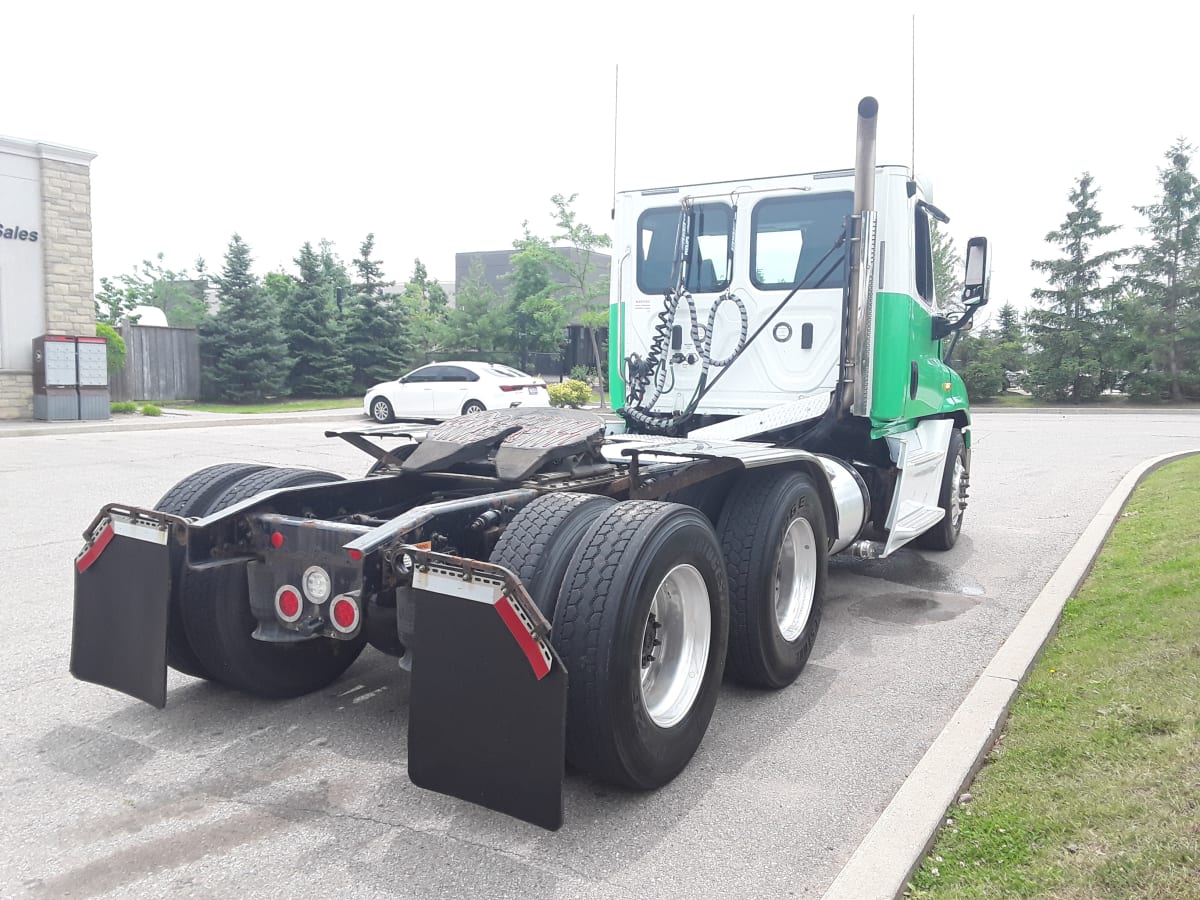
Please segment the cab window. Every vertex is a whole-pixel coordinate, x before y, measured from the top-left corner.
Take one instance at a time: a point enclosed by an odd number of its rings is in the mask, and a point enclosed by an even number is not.
[[[845,252],[848,242],[834,249],[853,208],[852,192],[828,192],[761,199],[754,207],[751,224],[751,281],[755,287],[766,290],[789,290],[801,287],[807,289],[844,287],[846,279]]]

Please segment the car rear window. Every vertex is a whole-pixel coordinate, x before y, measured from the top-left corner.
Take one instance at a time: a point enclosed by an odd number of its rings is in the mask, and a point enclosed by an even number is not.
[[[505,377],[524,378],[532,377],[517,370],[493,363],[490,367],[493,373],[501,375]]]

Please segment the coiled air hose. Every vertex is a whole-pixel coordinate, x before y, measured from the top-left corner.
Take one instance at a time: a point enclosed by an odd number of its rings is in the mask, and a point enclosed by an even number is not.
[[[693,297],[680,284],[664,294],[664,308],[658,315],[650,348],[644,361],[631,354],[627,361],[628,404],[618,413],[650,434],[676,435],[694,412],[702,398],[720,379],[728,368],[767,327],[777,315],[846,241],[849,227],[847,223],[831,247],[768,315],[752,335],[748,335],[748,313],[744,303],[733,291],[720,295],[710,310],[707,326],[703,335],[699,333],[698,317]],[[702,365],[701,373],[695,392],[684,410],[671,413],[659,413],[651,411],[659,398],[670,389],[662,387],[670,371],[666,354],[679,303],[686,299],[691,323],[690,333]],[[734,302],[739,310],[741,328],[737,344],[729,356],[718,361],[711,358],[712,334],[718,307],[727,300]],[[686,220],[690,217],[684,214],[679,237],[686,247],[687,237]],[[839,262],[835,261],[814,286],[821,287]],[[722,369],[709,385],[707,378],[710,366]],[[681,282],[687,269],[685,258],[677,280]],[[647,398],[646,391],[652,380],[656,387]]]
[[[706,386],[710,367],[723,368],[740,355],[746,344],[749,329],[748,312],[744,301],[734,293],[728,292],[719,295],[710,309],[706,325],[701,327],[694,297],[687,290],[677,289],[666,293],[663,308],[658,315],[650,348],[645,359],[640,361],[633,353],[628,360],[629,401],[621,414],[651,433],[671,434],[692,414]],[[671,389],[665,383],[669,373],[673,387],[674,378],[666,356],[671,334],[681,301],[687,305],[690,323],[689,333],[701,364],[700,376],[693,396],[684,410],[673,413],[656,413],[651,410],[662,395]],[[724,302],[733,302],[738,309],[740,330],[738,339],[730,354],[720,359],[712,359],[712,344],[718,310]],[[648,397],[646,392],[652,383],[654,388]]]

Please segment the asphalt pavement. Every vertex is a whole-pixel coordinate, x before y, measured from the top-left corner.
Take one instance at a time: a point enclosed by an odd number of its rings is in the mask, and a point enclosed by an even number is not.
[[[652,794],[630,794],[573,774],[566,782],[566,826],[554,834],[410,785],[406,775],[407,678],[390,658],[368,650],[338,683],[314,695],[283,703],[254,700],[172,672],[165,712],[73,679],[68,674],[73,559],[81,545],[80,532],[104,502],[151,503],[179,479],[203,465],[232,460],[317,467],[352,477],[365,471],[370,459],[344,442],[322,438],[324,428],[346,428],[347,414],[289,416],[286,423],[208,421],[204,427],[91,430],[57,428],[26,435],[0,425],[0,574],[8,611],[0,685],[6,703],[0,731],[0,896],[299,896],[316,892],[359,897],[819,897],[829,887],[1123,475],[1148,456],[1200,446],[1200,414],[977,413],[970,503],[960,544],[945,554],[905,549],[884,561],[833,560],[825,616],[810,665],[793,687],[772,694],[725,685],[708,734],[693,762],[674,783]]]

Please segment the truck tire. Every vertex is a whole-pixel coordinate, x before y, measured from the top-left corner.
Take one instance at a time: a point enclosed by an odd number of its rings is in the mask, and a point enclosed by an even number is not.
[[[242,565],[224,565],[202,570],[186,570],[181,593],[182,619],[190,645],[211,679],[250,694],[275,698],[295,697],[324,687],[336,680],[354,661],[365,646],[364,634],[351,641],[320,638],[285,644],[257,641],[251,636],[258,623],[250,609],[246,572]],[[249,474],[227,488],[215,501],[210,513],[270,490],[343,480],[340,476],[328,472],[294,469],[269,469]]]
[[[730,586],[731,619],[727,668],[732,680],[751,686],[778,689],[792,684],[807,663],[819,627],[826,585],[828,550],[826,522],[817,490],[809,475],[797,471],[761,470],[744,474],[729,496],[718,525]]]
[[[691,507],[653,501],[630,501],[616,504],[594,520],[572,557],[555,607],[552,640],[569,673],[566,740],[568,762],[601,779],[641,790],[654,789],[670,781],[686,766],[701,742],[714,710],[724,665],[729,615],[727,580],[719,543],[708,519]]]
[[[210,466],[191,474],[172,487],[154,506],[155,510],[185,517],[202,516],[208,512],[213,500],[235,482],[248,475],[267,467],[260,464],[228,463]],[[174,543],[170,550],[170,569],[172,577],[172,588],[169,610],[167,638],[167,664],[176,670],[195,677],[208,679],[210,675],[197,658],[188,641],[179,612],[180,583],[186,550]]]
[[[965,443],[960,429],[954,428],[951,435],[938,503],[946,514],[939,523],[913,540],[913,545],[923,549],[944,551],[953,548],[961,531],[965,507],[965,492],[969,478]]]
[[[595,519],[615,503],[614,499],[604,496],[565,492],[542,495],[521,509],[505,529],[490,556],[491,562],[508,568],[518,576],[537,606],[549,621],[553,622],[554,608],[569,563],[584,534]]]

